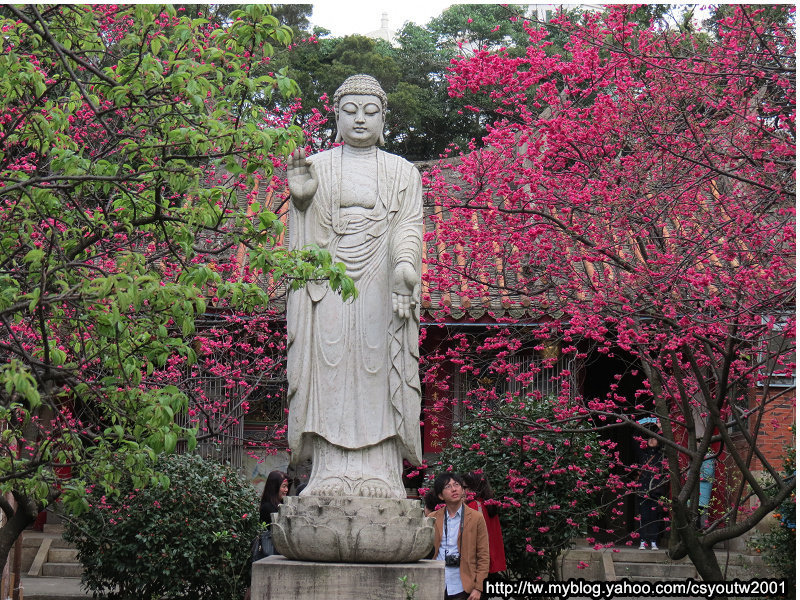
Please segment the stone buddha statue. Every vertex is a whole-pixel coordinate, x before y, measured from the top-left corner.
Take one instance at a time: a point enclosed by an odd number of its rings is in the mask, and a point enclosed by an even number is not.
[[[382,142],[387,98],[377,80],[367,75],[355,75],[345,80],[333,96],[339,147],[308,157],[301,148],[289,158],[287,170],[291,200],[290,245],[296,249],[312,244],[329,251],[335,262],[343,262],[358,291],[357,299],[345,302],[323,282],[311,282],[304,288],[290,293],[287,301],[289,426],[288,433],[292,465],[311,458],[312,472],[302,496],[358,496],[376,498],[406,498],[402,477],[403,458],[418,466],[421,461],[420,428],[420,385],[418,372],[419,296],[422,238],[422,195],[420,174],[410,162],[376,148]]]

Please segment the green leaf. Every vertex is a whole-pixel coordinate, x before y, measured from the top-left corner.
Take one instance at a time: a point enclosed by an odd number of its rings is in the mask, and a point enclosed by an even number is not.
[[[30,301],[28,307],[29,312],[33,312],[35,308],[39,301],[41,293],[41,287],[35,287],[32,293],[24,295],[25,299],[30,298]]]
[[[170,431],[164,435],[164,451],[167,453],[173,453],[177,445],[178,437],[174,432]]]
[[[23,260],[27,263],[34,265],[39,265],[42,261],[44,254],[43,250],[38,248],[34,248],[27,252]]]

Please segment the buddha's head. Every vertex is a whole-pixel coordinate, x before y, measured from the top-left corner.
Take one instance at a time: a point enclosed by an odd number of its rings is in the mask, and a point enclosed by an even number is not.
[[[350,146],[359,147],[368,147],[384,143],[383,131],[384,127],[387,102],[387,96],[377,80],[373,77],[365,74],[358,74],[347,78],[335,92],[333,98],[334,109],[337,126],[337,142],[343,141]]]

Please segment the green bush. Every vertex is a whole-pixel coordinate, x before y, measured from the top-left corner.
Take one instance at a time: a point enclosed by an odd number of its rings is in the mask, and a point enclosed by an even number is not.
[[[240,600],[249,582],[250,568],[250,543],[260,529],[257,494],[251,484],[227,467],[195,455],[162,455],[155,468],[169,478],[169,487],[152,486],[139,490],[128,480],[122,480],[116,497],[105,496],[99,489],[90,494],[91,509],[67,521],[65,537],[76,545],[84,568],[83,582],[97,597],[124,600],[140,600],[205,598]]]
[[[569,548],[575,538],[587,533],[588,523],[596,517],[609,463],[603,444],[595,432],[571,426],[572,432],[566,432],[551,424],[555,422],[553,401],[543,400],[526,403],[516,401],[502,406],[485,415],[454,428],[451,446],[440,455],[441,464],[461,473],[481,470],[493,489],[495,500],[501,502],[500,516],[508,569],[511,576],[530,579],[542,577],[555,578],[557,573],[557,559],[562,550]]]
[[[789,598],[794,598],[796,593],[796,494],[792,493],[790,497],[784,501],[772,516],[777,521],[767,533],[755,536],[748,545],[762,555],[766,564],[770,567],[775,577],[788,579]],[[784,473],[786,477],[795,477],[796,459],[795,448],[787,448],[787,456],[784,462]]]

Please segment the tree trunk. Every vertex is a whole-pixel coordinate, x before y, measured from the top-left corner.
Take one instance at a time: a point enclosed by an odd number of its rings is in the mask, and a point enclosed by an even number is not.
[[[723,581],[723,575],[712,544],[704,544],[700,537],[700,533],[689,524],[688,516],[692,513],[686,510],[686,506],[673,506],[671,513],[671,531],[674,536],[670,538],[670,550],[668,554],[671,559],[677,558],[674,554],[675,547],[679,544],[684,548],[680,555],[687,555],[703,581]],[[717,596],[710,600],[723,600],[725,596]]]
[[[695,538],[691,543],[687,543],[688,549],[688,555],[703,581],[722,581],[724,578],[713,548],[709,548],[702,544]]]
[[[9,517],[0,530],[0,565],[5,565],[7,562],[15,542],[25,529],[34,522],[39,511],[39,507],[33,499],[14,492],[14,497],[16,501],[16,505],[13,512]]]

